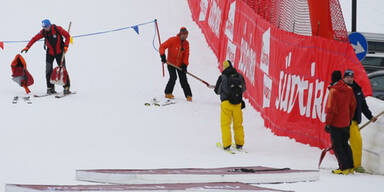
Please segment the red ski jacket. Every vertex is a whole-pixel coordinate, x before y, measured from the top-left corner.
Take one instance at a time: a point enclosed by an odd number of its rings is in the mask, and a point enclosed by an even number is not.
[[[167,60],[171,63],[175,65],[180,67],[183,63],[184,64],[188,66],[189,62],[189,43],[187,40],[181,41],[180,37],[177,34],[177,36],[169,38],[168,40],[161,44],[159,51],[161,55],[165,54],[165,50],[168,49],[168,55]]]
[[[23,57],[19,54],[17,54],[11,64],[12,73],[12,77],[14,78],[19,77],[24,77],[24,79],[20,82],[20,86],[27,86],[25,87],[31,86],[34,82],[34,80],[32,76],[28,71],[26,65],[26,63]]]
[[[353,90],[347,84],[346,85],[342,79],[335,84],[329,87],[329,91],[330,90],[326,107],[326,124],[333,127],[342,128],[349,127],[355,112],[356,108],[356,101]]]
[[[56,55],[61,54],[63,50],[62,51],[63,48],[61,44],[63,40],[63,36],[65,39],[64,47],[68,47],[69,45],[70,40],[70,36],[68,32],[61,27],[55,25],[51,25],[51,29],[47,32],[43,29],[36,35],[31,39],[27,46],[29,48],[37,41],[43,38],[45,38],[45,43],[48,49],[48,53],[53,56]]]

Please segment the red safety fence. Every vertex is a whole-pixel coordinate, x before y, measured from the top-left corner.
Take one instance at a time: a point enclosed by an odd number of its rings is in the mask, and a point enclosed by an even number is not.
[[[323,148],[329,146],[329,135],[324,131],[325,113],[325,105],[327,101],[328,91],[332,71],[339,70],[343,72],[347,69],[355,70],[355,79],[363,88],[364,93],[371,96],[372,90],[366,72],[356,57],[353,48],[346,42],[315,36],[305,36],[285,31],[270,23],[254,11],[245,0],[188,0],[193,19],[200,27],[208,43],[218,58],[219,63],[227,59],[233,61],[234,65],[246,78],[247,88],[246,97],[250,102],[261,114],[265,122],[265,126],[269,128],[277,135],[290,137],[299,142]]]

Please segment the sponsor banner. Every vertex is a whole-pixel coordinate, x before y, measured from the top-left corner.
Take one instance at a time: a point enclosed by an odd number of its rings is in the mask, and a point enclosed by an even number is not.
[[[194,21],[202,28],[204,29],[204,34],[207,40],[209,45],[217,56],[219,54],[220,44],[220,38],[222,33],[223,25],[223,21],[224,11],[226,10],[226,6],[227,2],[224,0],[200,0],[198,1],[188,1],[190,7],[195,7],[192,10],[191,8]]]
[[[194,19],[205,34],[207,41],[213,49],[220,63],[227,59],[231,60],[236,68],[243,74],[246,80],[247,90],[245,95],[253,106],[261,113],[265,121],[265,126],[269,128],[277,135],[290,137],[299,142],[323,148],[330,145],[329,134],[325,133],[324,128],[326,115],[325,110],[332,71],[340,69],[343,73],[347,68],[355,71],[355,80],[362,86],[365,95],[372,95],[372,90],[366,72],[356,57],[353,48],[346,42],[341,42],[320,37],[313,37],[303,36],[281,30],[271,25],[253,11],[244,1],[237,0],[221,0],[219,6],[221,15],[221,29],[218,30],[196,19],[201,6],[205,0],[188,0]],[[209,8],[218,3],[214,0],[207,0]],[[215,30],[221,32],[218,38]]]
[[[209,192],[218,191],[222,192],[233,191],[238,191],[255,192],[259,191],[268,192],[285,192],[282,190],[276,190],[272,189],[253,186],[246,184],[242,183],[226,182],[220,183],[188,183],[166,184],[147,184],[125,185],[19,185],[14,185],[12,184],[6,185],[5,191],[8,192],[40,192],[77,192],[81,191],[86,192],[94,192],[98,191],[103,192],[109,192],[146,191],[157,191],[155,192],[163,191],[161,192],[170,191],[178,192],[185,191],[192,191],[196,192],[201,191],[211,191]]]
[[[76,172],[83,172],[103,174],[116,174],[120,175],[129,174],[154,175],[175,175],[175,178],[177,177],[176,175],[222,175],[220,176],[227,175],[238,175],[247,174],[245,175],[254,174],[272,174],[289,173],[312,172],[319,172],[316,170],[296,170],[288,168],[275,168],[259,166],[250,166],[248,167],[234,167],[212,168],[177,168],[171,169],[173,168],[167,169],[115,169],[83,170],[79,170]]]
[[[251,167],[234,167],[212,168],[187,168],[165,169],[112,169],[90,170],[76,170],[76,180],[81,181],[115,184],[130,184],[173,183],[193,183],[230,182],[234,181],[246,183],[271,184],[272,183],[286,183],[310,181],[315,181],[319,179],[319,170],[295,170],[288,168],[274,168],[258,166]]]

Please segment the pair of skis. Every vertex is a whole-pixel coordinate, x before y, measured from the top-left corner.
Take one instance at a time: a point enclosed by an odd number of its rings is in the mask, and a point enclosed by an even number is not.
[[[61,94],[40,94],[42,95],[35,94],[34,97],[39,98],[50,96],[53,96],[54,95],[56,99],[57,98],[62,98],[69,95],[76,94],[76,92],[72,92],[68,94],[60,93]]]
[[[224,149],[222,144],[221,142],[217,142],[216,144],[216,148],[217,147],[221,149],[230,154],[245,153],[249,153],[245,150],[243,149],[239,149],[235,147],[237,146],[234,144],[232,144],[230,148],[227,150]]]
[[[28,96],[14,96],[12,100],[12,104],[18,104],[20,100],[24,100],[26,104],[32,104],[31,96],[27,95]],[[39,98],[50,96],[55,96],[55,98],[59,99],[69,95],[76,94],[76,92],[72,92],[69,94],[62,94],[64,93],[56,94],[44,94],[38,95],[39,94],[32,95],[34,96],[32,97]]]
[[[145,103],[144,105],[147,106],[155,106],[159,107],[162,106],[166,106],[174,104],[176,104],[175,100],[173,99],[166,99],[164,100],[156,98],[152,98],[150,101]]]
[[[30,100],[30,96],[14,96],[13,101],[12,99],[12,104],[17,104],[20,99],[24,100],[24,102],[28,104],[32,104],[32,101]]]

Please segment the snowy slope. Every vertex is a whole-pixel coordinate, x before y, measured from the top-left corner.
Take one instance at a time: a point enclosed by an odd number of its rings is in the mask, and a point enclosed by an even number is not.
[[[5,44],[5,51],[0,51],[0,156],[0,192],[6,183],[48,184],[77,184],[74,178],[76,169],[108,168],[156,168],[246,166],[259,165],[277,167],[287,167],[303,169],[316,169],[320,150],[296,142],[287,138],[277,137],[263,127],[263,121],[258,113],[249,106],[244,111],[247,154],[230,155],[217,149],[214,144],[220,139],[219,109],[219,99],[212,91],[196,80],[189,78],[194,96],[194,103],[186,103],[179,84],[175,86],[176,105],[158,108],[143,106],[144,102],[155,96],[162,96],[167,79],[161,77],[161,68],[159,55],[154,51],[152,44],[154,32],[153,24],[140,27],[140,36],[131,30],[91,37],[75,39],[67,55],[68,69],[71,75],[72,87],[79,94],[59,100],[48,98],[34,99],[32,105],[21,104],[13,105],[9,102],[14,95],[22,94],[23,90],[10,80],[10,63],[14,57],[26,44]],[[47,0],[2,1],[2,13],[9,18],[1,20],[0,40],[20,40],[29,39],[40,30],[40,21],[44,18],[50,18],[53,22],[66,28],[70,20],[73,22],[72,35],[94,32],[142,23],[158,18],[162,40],[176,34],[181,26],[186,26],[190,32],[189,37],[191,52],[189,71],[214,84],[219,73],[215,56],[208,46],[198,27],[193,23],[186,1],[175,0],[149,1],[118,0],[102,1],[82,1],[68,0],[57,9]],[[268,187],[301,191],[323,191],[332,187],[330,191],[342,189],[350,191],[380,191],[384,186],[383,177],[359,174],[352,176],[334,176],[328,172],[337,165],[334,156],[327,156],[324,162],[320,182],[274,185]],[[45,55],[42,43],[36,43],[25,57],[30,71],[35,79],[35,85],[31,89],[36,93],[45,93]]]

